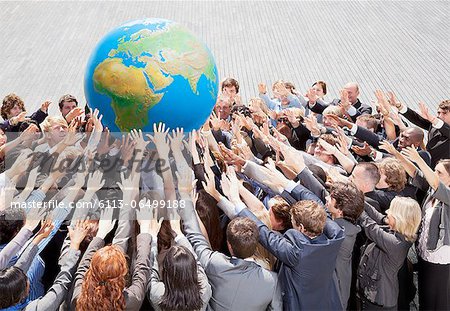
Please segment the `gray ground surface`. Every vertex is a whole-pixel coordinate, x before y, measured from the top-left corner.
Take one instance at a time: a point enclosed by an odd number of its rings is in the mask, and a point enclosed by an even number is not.
[[[314,80],[323,79],[330,85],[328,99],[332,99],[345,82],[353,80],[361,84],[361,98],[365,103],[374,98],[373,91],[377,88],[395,91],[401,100],[415,107],[422,99],[434,110],[441,100],[449,97],[449,44],[448,1],[378,1],[352,2],[348,1],[244,2],[205,1],[193,2],[137,2],[131,1],[109,2],[22,2],[0,2],[0,37],[1,43],[0,98],[11,92],[15,92],[24,98],[29,111],[37,109],[43,100],[49,99],[55,102],[62,94],[71,93],[84,100],[83,77],[88,57],[99,39],[111,29],[127,21],[144,17],[158,17],[171,19],[183,24],[196,33],[210,48],[215,58],[221,78],[228,76],[236,77],[242,85],[242,97],[246,100],[257,94],[257,82],[270,83],[281,78],[294,82],[298,89],[305,90]],[[57,112],[55,103],[50,112]]]

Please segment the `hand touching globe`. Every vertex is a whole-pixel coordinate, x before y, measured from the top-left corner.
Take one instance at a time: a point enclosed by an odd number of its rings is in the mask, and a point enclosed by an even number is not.
[[[141,129],[148,132],[153,131],[153,124],[162,122],[171,128],[181,127],[188,131],[199,128],[207,119],[215,104],[218,88],[218,75],[216,66],[210,50],[188,30],[179,24],[168,20],[158,19],[145,19],[131,22],[114,29],[99,42],[88,61],[85,79],[85,95],[92,110],[97,108],[103,116],[103,122],[111,132],[128,132],[132,129]]]

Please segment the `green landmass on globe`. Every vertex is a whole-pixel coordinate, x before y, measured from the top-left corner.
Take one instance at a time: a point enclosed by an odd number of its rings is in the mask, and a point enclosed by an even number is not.
[[[191,94],[203,99],[211,99],[207,106],[213,107],[217,91],[217,70],[211,54],[204,44],[200,41],[188,30],[179,24],[164,20],[150,23],[149,20],[144,20],[139,23],[130,24],[136,28],[131,34],[123,35],[116,42],[116,48],[110,49],[105,58],[99,61],[97,56],[93,59],[97,61],[93,69],[93,73],[87,75],[88,83],[92,83],[95,91],[110,98],[110,107],[114,112],[115,118],[114,122],[121,131],[127,131],[138,128],[144,129],[149,126],[149,111],[164,99],[168,89],[174,84],[174,77],[179,76],[187,80]],[[199,94],[199,81],[203,75],[208,82],[206,86],[208,94]],[[188,103],[182,103],[187,91],[178,85],[175,91],[180,93],[180,104],[186,105]],[[176,107],[187,112],[194,112],[188,107]],[[105,107],[103,103],[99,109],[105,115]],[[86,91],[88,95],[92,95],[90,91]],[[207,116],[206,112],[200,114]]]

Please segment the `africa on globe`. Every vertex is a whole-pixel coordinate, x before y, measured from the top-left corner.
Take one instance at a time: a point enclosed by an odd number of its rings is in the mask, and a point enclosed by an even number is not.
[[[97,108],[103,116],[103,122],[111,132],[127,132],[133,129],[141,129],[148,132],[152,132],[154,123],[164,122],[170,128],[182,127],[187,131],[199,128],[206,120],[214,107],[218,88],[218,75],[214,59],[208,48],[187,29],[181,25],[172,21],[153,18],[133,21],[118,27],[106,35],[95,48],[88,62],[85,77],[85,93],[89,106],[93,109]]]

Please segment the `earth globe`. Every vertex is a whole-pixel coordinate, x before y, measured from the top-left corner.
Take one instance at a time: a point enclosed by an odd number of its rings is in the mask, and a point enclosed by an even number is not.
[[[92,53],[87,65],[84,83],[85,94],[89,106],[93,111],[96,107],[103,116],[102,122],[109,128],[110,132],[128,132],[132,129],[141,129],[145,132],[152,132],[154,123],[164,122],[168,128],[182,127],[186,131],[199,128],[206,121],[215,104],[218,88],[218,74],[214,59],[207,46],[185,27],[170,20],[150,18],[129,22],[116,28],[106,35],[97,45]]]

